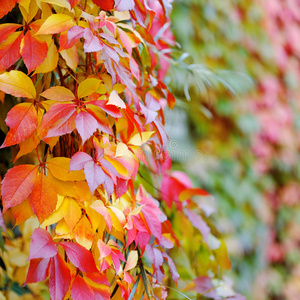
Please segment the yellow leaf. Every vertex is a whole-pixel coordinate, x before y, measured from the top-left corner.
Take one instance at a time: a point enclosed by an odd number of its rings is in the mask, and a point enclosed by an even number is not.
[[[55,232],[57,236],[57,237],[54,238],[70,238],[70,231],[68,226],[64,219],[61,219],[57,224],[55,228]]]
[[[114,157],[120,157],[127,156],[129,150],[128,149],[127,145],[121,142],[119,144],[118,142],[116,149],[116,153]]]
[[[49,45],[48,46],[48,51],[47,56],[41,65],[37,67],[34,73],[34,74],[41,73],[47,73],[53,71],[57,66],[59,56],[58,58],[58,56],[57,49],[54,43],[54,41],[51,41],[53,42]]]
[[[76,98],[75,97],[73,93],[68,89],[64,87],[60,86],[54,86],[46,90],[42,93],[40,95],[47,99],[49,99],[57,101],[71,101]]]
[[[79,200],[79,201],[83,202],[88,201],[90,200],[92,196],[90,192],[90,190],[86,181],[80,181],[75,183],[75,189],[77,196]]]
[[[72,181],[64,181],[60,180],[53,176],[51,172],[48,172],[48,177],[52,184],[56,192],[61,195],[66,196],[77,198],[77,194],[75,190],[75,183]]]
[[[75,73],[78,65],[78,54],[76,46],[74,46],[69,49],[61,50],[60,53],[63,58],[66,62],[67,66],[71,68]]]
[[[69,172],[70,166],[70,159],[65,157],[56,157],[51,159],[47,162],[47,166],[52,175],[58,179],[64,181],[81,181],[85,180],[85,176],[83,171],[82,170],[78,171],[73,171]]]
[[[32,20],[37,13],[39,8],[36,2],[36,0],[21,0],[19,3],[19,8],[23,16],[23,17],[27,24],[28,23]]]
[[[68,29],[74,25],[74,21],[73,17],[70,16],[65,14],[53,14],[45,20],[45,21],[39,30],[36,34],[40,35],[43,34],[56,34],[64,31]]]
[[[123,232],[123,225],[122,227],[121,223],[115,213],[110,209],[108,209],[108,211],[112,219],[113,225],[114,228],[118,231],[119,231]]]
[[[132,269],[136,266],[138,259],[138,254],[137,250],[134,250],[130,252],[128,256],[124,271],[128,271]]]
[[[138,133],[133,136],[128,143],[130,145],[141,146],[149,140],[155,132],[156,131],[146,131],[148,132],[143,132],[140,134]]]
[[[214,251],[216,255],[215,256],[218,263],[218,267],[219,265],[222,269],[229,270],[231,269],[231,262],[229,257],[228,254],[227,248],[225,242],[222,240],[220,240],[221,244],[219,248],[215,250]]]
[[[74,236],[78,244],[82,245],[84,247],[89,250],[91,248],[94,238],[94,232],[93,232],[91,223],[89,221],[86,216],[83,216],[79,221],[75,227],[74,230]]]
[[[64,218],[68,226],[69,226],[70,232],[72,232],[74,227],[78,222],[82,214],[81,209],[77,202],[72,198],[68,197],[65,197],[65,199],[62,205],[62,207]]]
[[[61,7],[67,8],[68,10],[72,10],[71,9],[70,3],[66,0],[38,0],[38,1],[46,3],[48,3],[60,6]]]
[[[105,85],[106,84],[101,84],[98,86],[97,93],[98,93],[102,95],[107,93],[107,89]]]
[[[119,94],[123,92],[125,90],[126,86],[122,84],[118,83],[113,86],[113,90],[114,90]]]
[[[94,78],[87,78],[79,84],[78,88],[77,93],[78,98],[82,98],[87,96],[97,91],[98,87],[101,82],[101,80]]]
[[[10,94],[16,97],[24,97],[32,99],[35,99],[36,95],[36,91],[32,81],[31,80],[27,75],[20,71],[17,71],[13,70],[9,72],[6,72],[0,75],[0,90],[4,91],[5,93]]]

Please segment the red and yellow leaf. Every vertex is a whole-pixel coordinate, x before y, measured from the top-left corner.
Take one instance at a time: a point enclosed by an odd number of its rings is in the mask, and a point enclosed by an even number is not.
[[[37,216],[41,224],[48,216],[50,216],[56,207],[57,199],[57,195],[49,179],[42,173],[40,173],[37,178],[30,197],[30,203],[34,212]]]
[[[83,216],[79,221],[75,227],[73,233],[74,231],[74,235],[75,239],[79,245],[81,245],[87,249],[90,249],[92,245],[94,238],[94,234],[91,223],[90,222],[87,218],[88,217]]]
[[[23,36],[23,32],[19,31],[11,34],[8,37],[0,46],[0,71],[4,71],[5,70],[15,63],[17,60],[21,58],[20,50],[20,46]]]
[[[33,165],[19,165],[8,170],[2,182],[1,192],[2,196],[3,204],[3,213],[8,209],[21,203],[30,195],[34,186],[38,170],[38,167]]]
[[[71,16],[64,14],[53,14],[45,20],[45,21],[37,33],[38,35],[49,34],[55,34],[68,30],[73,24],[74,26],[74,20]]]
[[[66,102],[71,101],[75,99],[73,92],[66,88],[61,86],[54,86],[46,90],[42,93],[40,95],[47,99],[49,99],[61,102]]]
[[[29,73],[30,73],[43,63],[47,55],[48,49],[47,43],[44,41],[37,39],[29,29],[26,34],[22,41],[21,45],[20,52],[23,58],[25,64]]]
[[[33,134],[37,126],[38,122],[38,117],[36,109],[32,103],[20,103],[12,108],[9,112],[5,120],[6,124],[10,127],[10,131],[7,134],[4,142],[1,146],[1,148],[11,146],[22,142]]]

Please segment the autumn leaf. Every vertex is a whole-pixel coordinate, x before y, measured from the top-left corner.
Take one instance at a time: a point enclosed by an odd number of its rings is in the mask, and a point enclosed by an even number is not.
[[[8,36],[17,30],[17,29],[21,27],[22,26],[18,24],[6,23],[5,23],[0,25],[0,43],[1,43],[6,40]]]
[[[37,216],[41,224],[48,216],[50,216],[55,209],[57,201],[57,195],[55,191],[53,186],[48,178],[41,172],[37,177],[32,192],[30,196],[30,203],[34,212]]]
[[[101,82],[102,81],[96,78],[87,78],[79,84],[77,92],[77,96],[80,98],[82,98],[92,94],[93,93],[97,91],[98,87]]]
[[[10,67],[12,65],[18,60],[21,58],[20,49],[21,42],[23,38],[23,32],[19,31],[20,32],[11,33],[5,41],[0,44],[0,70],[3,71]]]
[[[29,260],[40,258],[50,258],[54,256],[58,253],[58,251],[57,247],[52,238],[49,232],[43,229],[39,228],[35,229],[31,237],[32,241],[30,247]]]
[[[2,2],[0,8],[0,18],[2,18],[4,16],[14,8],[17,2],[17,0],[6,0]]]
[[[76,300],[80,300],[84,299],[89,300],[95,300],[93,291],[86,282],[80,275],[77,275],[72,284],[71,291],[71,293],[72,299]]]
[[[114,7],[114,2],[116,1],[112,0],[92,0],[94,3],[100,7],[102,8],[100,9],[108,10],[112,10]]]
[[[52,175],[58,179],[64,181],[80,181],[85,180],[85,176],[82,170],[76,171],[69,171],[70,169],[70,159],[65,157],[55,157],[47,161],[47,166]]]
[[[86,141],[86,140],[90,138],[97,129],[98,127],[98,123],[96,119],[90,114],[89,113],[84,111],[81,111],[76,115],[75,120],[76,128],[82,139],[82,141],[83,145]]]
[[[47,55],[48,47],[46,42],[41,40],[38,40],[29,29],[25,35],[25,36],[22,41],[21,45],[20,52],[23,58],[25,64],[29,73],[30,73],[36,69],[45,59]]]
[[[108,105],[114,105],[120,108],[124,108],[125,110],[126,106],[124,102],[120,97],[116,91],[114,90],[113,90],[110,95],[109,97],[109,101],[105,104]]]
[[[41,281],[45,280],[49,275],[50,258],[46,258],[42,259],[40,258],[38,259],[34,259],[30,260],[29,268],[27,274],[26,281],[25,279],[25,284],[38,282]]]
[[[70,4],[71,5],[71,9],[73,9],[75,6],[76,5],[81,1],[79,0],[67,0]]]
[[[65,14],[53,14],[47,18],[36,34],[38,35],[49,34],[56,34],[65,31],[71,27],[74,23],[74,19],[70,16]]]
[[[83,216],[78,222],[74,228],[73,233],[74,233],[74,237],[78,244],[86,248],[86,249],[90,249],[93,243],[94,237],[95,235],[93,231],[91,222],[90,222],[86,216]]]
[[[66,102],[74,100],[75,98],[74,94],[68,89],[64,87],[60,86],[54,86],[46,90],[43,93],[39,94],[45,98],[61,102]]]
[[[7,134],[4,142],[0,148],[11,146],[20,143],[31,136],[34,132],[37,126],[38,122],[38,118],[36,109],[32,103],[20,103],[12,108],[9,112],[5,120],[6,124],[10,127],[10,131]]]
[[[35,99],[36,95],[36,91],[32,81],[28,76],[23,73],[24,72],[18,71],[13,70],[9,72],[6,72],[0,75],[0,90],[4,91],[5,93],[10,94],[16,97],[24,97],[32,99]]]
[[[34,186],[38,170],[38,167],[33,165],[19,165],[8,170],[2,182],[2,186],[1,191],[3,202],[3,213],[8,209],[21,203],[30,195]]]
[[[69,259],[75,267],[79,268],[81,271],[86,272],[98,272],[98,270],[95,264],[94,259],[92,253],[82,246],[76,243],[66,242],[60,242],[59,245],[65,250],[67,255]]]
[[[69,288],[71,282],[71,278],[70,271],[68,267],[66,262],[59,256],[61,255],[57,255],[51,258],[51,263],[49,271],[50,271],[49,288],[51,299],[55,300],[59,300],[63,299],[67,292]]]

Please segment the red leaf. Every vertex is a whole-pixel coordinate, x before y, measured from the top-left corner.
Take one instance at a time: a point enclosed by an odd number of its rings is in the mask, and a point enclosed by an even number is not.
[[[48,276],[49,274],[50,258],[46,258],[44,259],[38,258],[40,259],[34,259],[30,261],[29,269],[28,270],[26,279],[24,284],[33,283],[45,280]]]
[[[38,167],[33,165],[21,165],[12,168],[7,172],[2,182],[2,186],[1,191],[3,202],[3,212],[10,208],[19,204],[25,200],[30,194],[33,188],[38,171]]]
[[[1,43],[6,40],[7,37],[12,33],[16,31],[16,29],[22,26],[18,24],[6,23],[0,25],[0,43]]]
[[[203,196],[209,196],[210,194],[206,191],[202,189],[198,188],[192,188],[182,191],[179,195],[179,200],[182,201],[186,200],[196,195]]]
[[[26,34],[23,40],[23,42],[20,51],[24,61],[29,73],[36,69],[45,59],[47,55],[48,49],[47,43],[44,41],[40,41],[34,36],[33,36],[31,31],[29,30]]]
[[[29,259],[45,258],[49,258],[54,256],[57,254],[58,250],[49,232],[48,232],[44,229],[39,228],[35,229],[31,237],[32,239],[30,247]]]
[[[75,6],[76,5],[82,0],[68,0],[69,4],[70,2],[71,8],[72,10]]]
[[[0,18],[1,18],[11,11],[13,9],[17,2],[17,0],[4,0],[6,1],[1,1],[0,12]]]
[[[0,49],[0,70],[4,70],[8,68],[13,64],[19,59],[21,58],[20,50],[20,46],[23,36],[23,32],[18,31],[12,34],[8,37],[6,41],[1,44]]]
[[[61,242],[59,245],[63,248],[64,248],[69,259],[73,264],[75,266],[84,272],[98,272],[98,270],[95,264],[94,259],[92,255],[92,253],[82,246],[76,243],[66,242]]]
[[[7,134],[4,142],[0,148],[11,146],[19,143],[30,137],[34,132],[37,126],[38,122],[37,111],[32,103],[22,103],[13,107],[9,112],[6,118],[5,122],[10,128],[10,130]]]
[[[52,300],[63,300],[69,288],[71,282],[71,278],[70,271],[68,267],[66,262],[58,255],[57,255],[52,258],[51,259],[50,274],[49,285],[49,289],[50,295]]]
[[[91,0],[98,6],[102,8],[100,9],[107,10],[112,10],[114,7],[114,0]]]
[[[75,128],[76,106],[75,104],[58,104],[52,106],[49,110],[43,117],[40,127],[40,134],[42,138],[48,137],[53,137],[63,135],[72,132]]]
[[[72,284],[71,293],[72,299],[77,300],[83,300],[81,299],[88,300],[95,300],[93,291],[88,285],[83,278],[79,275],[74,279],[74,280]]]
[[[40,173],[37,178],[30,197],[30,202],[32,209],[37,216],[41,224],[47,217],[48,217],[52,214],[56,207],[57,201],[57,195],[49,179],[42,173]]]

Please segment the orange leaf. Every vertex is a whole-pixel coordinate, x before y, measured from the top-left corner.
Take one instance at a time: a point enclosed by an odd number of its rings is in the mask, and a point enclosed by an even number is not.
[[[30,195],[34,186],[37,173],[39,167],[32,165],[20,165],[10,169],[6,174],[2,182],[1,192],[2,196],[3,204],[3,212],[8,211],[6,210],[21,203]]]
[[[4,142],[0,148],[11,146],[19,143],[30,137],[34,132],[37,126],[38,122],[37,111],[32,103],[22,103],[13,107],[9,112],[5,121],[10,128],[10,130],[7,134]]]
[[[0,12],[0,18],[2,18],[4,16],[13,9],[17,2],[17,0],[4,0],[6,1],[1,1]]]
[[[83,216],[77,224],[74,229],[74,236],[78,244],[82,245],[84,247],[89,250],[91,248],[94,238],[94,232],[93,232],[91,223],[89,221],[86,216]]]
[[[195,195],[202,196],[209,196],[210,194],[206,191],[202,189],[198,188],[189,188],[191,189],[186,189],[180,193],[179,198],[180,201],[183,201],[188,199],[192,197],[193,196],[197,196]]]
[[[18,205],[12,207],[12,213],[16,221],[15,226],[16,226],[22,223],[31,217],[34,213],[31,207],[29,198],[27,198],[27,199]]]
[[[112,10],[114,7],[114,0],[91,0],[98,6],[102,8],[100,9],[108,10]]]
[[[68,89],[64,87],[60,86],[54,86],[41,93],[40,95],[47,99],[49,99],[61,102],[70,101],[74,100],[75,98],[74,94]]]
[[[37,178],[30,197],[30,203],[34,212],[37,216],[41,224],[55,209],[57,201],[57,195],[49,179],[42,173],[40,173]]]
[[[1,43],[0,50],[0,70],[4,70],[8,68],[13,64],[19,59],[21,58],[20,50],[20,46],[23,36],[23,32],[19,31],[19,32],[12,33],[6,40],[5,42]]]
[[[44,61],[47,55],[48,47],[46,42],[45,41],[41,41],[34,37],[31,31],[29,30],[24,37],[22,42],[20,51],[23,58],[25,64],[28,70],[28,73],[32,72],[35,69]]]

